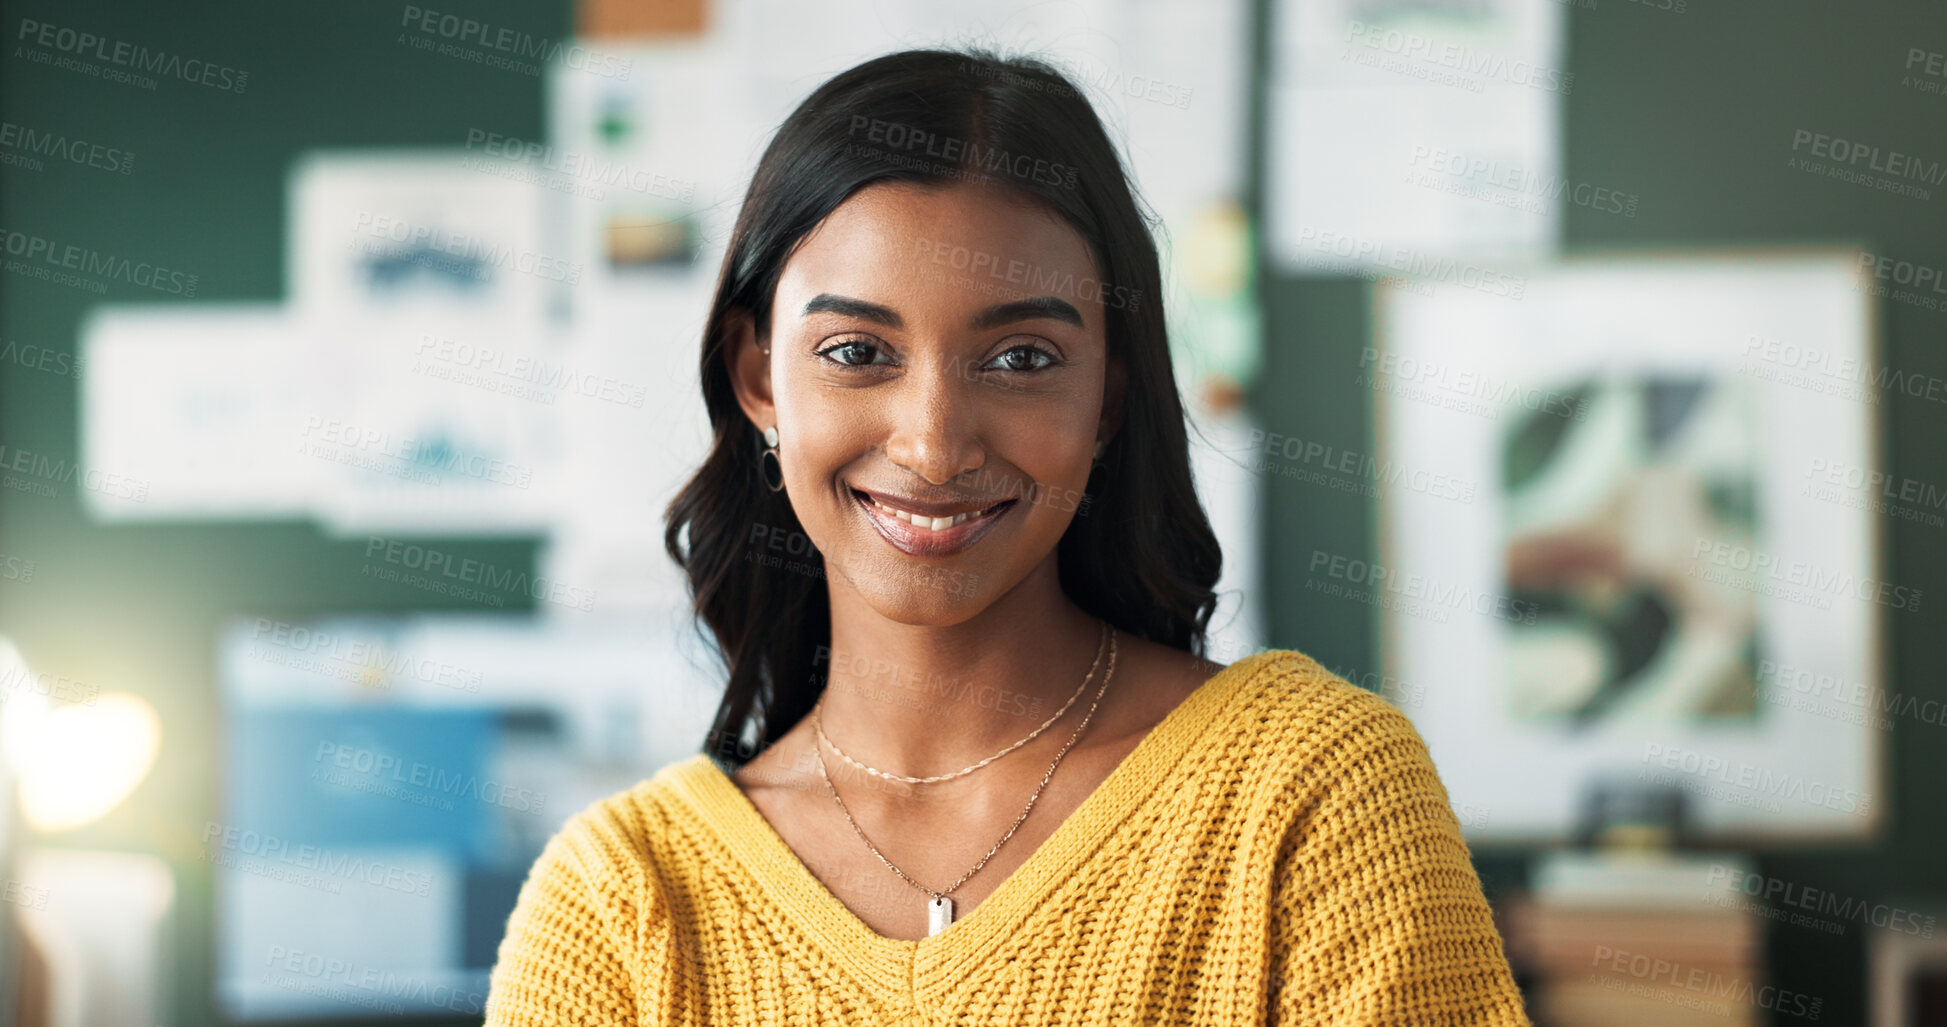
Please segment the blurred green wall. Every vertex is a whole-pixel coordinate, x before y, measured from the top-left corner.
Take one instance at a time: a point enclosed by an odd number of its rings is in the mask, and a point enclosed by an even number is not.
[[[1576,77],[1562,103],[1563,177],[1641,196],[1634,219],[1566,205],[1564,252],[1849,243],[1901,260],[1947,268],[1947,188],[1924,200],[1897,196],[1787,168],[1794,130],[1807,129],[1947,162],[1947,98],[1900,85],[1909,49],[1947,51],[1947,4],[1926,0],[1825,3],[1808,0],[1690,0],[1681,13],[1633,0],[1596,0],[1594,9],[1569,5],[1565,65]],[[1268,430],[1371,454],[1372,391],[1351,385],[1370,331],[1370,289],[1364,282],[1268,278],[1266,367],[1252,398]],[[1311,550],[1375,554],[1374,512],[1363,497],[1269,475],[1265,549],[1270,564],[1269,615],[1273,645],[1302,647],[1330,666],[1378,669],[1375,609],[1302,588]],[[1875,846],[1762,857],[1758,869],[1770,876],[1871,901],[1926,893],[1947,898],[1947,822],[1940,816],[1947,761],[1947,728],[1897,717],[1886,748],[1890,826]],[[1857,926],[1842,937],[1767,921],[1771,980],[1824,1000],[1821,1023],[1864,1022],[1866,938]],[[1938,401],[1887,390],[1878,411],[1884,462],[1891,472],[1936,483],[1947,480],[1947,416]],[[1919,700],[1947,700],[1947,632],[1931,594],[1918,612],[1886,611],[1888,689]],[[1947,313],[1881,300],[1881,363],[1913,374],[1947,377]],[[1888,576],[1936,595],[1947,583],[1947,532],[1915,521],[1881,517]],[[1490,895],[1523,883],[1519,854],[1475,853]],[[1262,91],[1253,144],[1262,155]],[[1259,31],[1258,68],[1265,67],[1265,31]]]
[[[114,145],[137,155],[129,175],[51,164],[40,172],[0,166],[0,226],[197,273],[197,301],[275,301],[284,295],[284,170],[300,151],[321,146],[458,146],[474,126],[532,139],[545,134],[540,80],[426,54],[396,43],[403,3],[295,5],[211,1],[188,10],[84,0],[0,0],[10,35],[28,18],[95,32],[248,70],[241,95],[165,80],[154,92],[10,58],[0,74],[0,110],[8,122]],[[1681,13],[1627,0],[1596,0],[1594,8],[1569,6],[1564,175],[1641,195],[1634,220],[1568,206],[1564,244],[1570,250],[1854,241],[1896,258],[1947,268],[1947,195],[1917,202],[1786,169],[1793,130],[1805,127],[1947,160],[1947,99],[1898,85],[1908,48],[1947,50],[1947,9],[1935,0],[1849,4],[1803,0],[1691,0]],[[159,708],[165,727],[163,759],[131,803],[62,842],[81,847],[164,849],[176,863],[181,887],[172,1024],[212,1023],[208,864],[201,862],[201,827],[217,816],[214,638],[219,623],[239,611],[281,618],[438,605],[438,596],[400,594],[359,575],[361,541],[329,541],[305,522],[107,527],[88,522],[69,488],[51,498],[0,489],[0,554],[35,560],[33,581],[0,580],[0,628],[45,671],[142,693]],[[1350,385],[1369,332],[1365,283],[1266,278],[1268,353],[1253,398],[1267,429],[1371,453],[1370,393]],[[1376,668],[1371,610],[1303,590],[1305,556],[1314,548],[1371,553],[1374,521],[1365,499],[1270,477],[1266,539],[1270,643],[1305,650],[1331,666]],[[1934,788],[1947,780],[1947,752],[1933,726],[1901,719],[1890,740],[1891,825],[1876,847],[1765,858],[1766,873],[1872,898],[1940,889],[1947,838]],[[75,379],[0,363],[0,444],[72,461],[78,454]],[[1863,940],[1788,928],[1770,938],[1773,978],[1825,1000],[1823,1022],[1845,1024],[1864,1000]],[[104,296],[0,273],[0,340],[72,352],[81,313],[94,302],[164,302],[168,296],[116,282]],[[1937,481],[1947,469],[1947,422],[1931,401],[1889,392],[1881,425],[1892,472]],[[1889,668],[1897,691],[1947,700],[1940,667],[1947,641],[1933,614],[1889,618]],[[1947,314],[1882,303],[1884,362],[1914,373],[1947,376]],[[1931,590],[1947,570],[1947,534],[1914,522],[1886,519],[1887,566]],[[567,5],[468,1],[466,15],[550,37],[568,30]],[[501,567],[531,568],[535,542],[443,544]],[[1482,852],[1479,863],[1491,892],[1520,883],[1519,857]]]
[[[317,147],[460,147],[470,126],[536,139],[544,132],[542,80],[426,53],[398,44],[404,2],[311,4],[219,2],[182,6],[74,0],[6,0],[7,54],[0,95],[5,121],[119,147],[136,155],[128,175],[51,163],[39,172],[0,166],[0,226],[198,274],[196,296],[186,301],[116,281],[104,296],[0,273],[0,338],[72,351],[83,310],[95,303],[278,301],[285,290],[285,172],[299,153]],[[0,489],[0,552],[36,561],[32,582],[0,581],[0,626],[42,670],[144,695],[158,708],[165,729],[157,768],[131,800],[101,822],[60,839],[73,847],[166,851],[178,869],[179,931],[171,950],[178,987],[168,1025],[218,1023],[208,988],[212,968],[209,864],[201,860],[203,826],[218,818],[220,745],[214,642],[220,623],[239,612],[290,620],[331,612],[470,607],[429,592],[404,590],[362,575],[364,539],[331,540],[303,521],[105,527],[87,522],[71,487],[50,498]],[[250,75],[241,94],[165,79],[152,91],[12,58],[23,18],[47,22],[241,69]],[[77,459],[78,393],[73,379],[8,363],[0,368],[0,444],[62,459]],[[468,0],[468,16],[550,38],[570,29],[567,5]],[[519,573],[532,573],[537,541],[441,542],[442,548]],[[517,589],[505,608],[531,607],[533,600]]]

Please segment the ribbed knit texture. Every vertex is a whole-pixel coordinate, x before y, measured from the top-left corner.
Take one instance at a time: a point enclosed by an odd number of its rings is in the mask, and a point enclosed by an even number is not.
[[[1293,650],[1267,650],[1234,664],[1204,684],[1155,727],[1082,805],[992,893],[941,933],[915,942],[878,936],[818,881],[707,754],[668,765],[640,785],[580,810],[547,845],[521,890],[491,978],[487,1025],[711,1025],[715,1027],[858,1025],[1528,1025],[1450,802],[1420,738],[1402,713]]]

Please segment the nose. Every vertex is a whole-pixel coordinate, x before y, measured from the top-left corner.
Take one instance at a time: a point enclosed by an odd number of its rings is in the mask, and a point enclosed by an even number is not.
[[[961,391],[956,375],[946,361],[922,361],[897,384],[897,395],[886,412],[892,421],[884,450],[892,462],[936,485],[943,485],[985,464],[985,449],[979,438],[979,419],[971,401]]]

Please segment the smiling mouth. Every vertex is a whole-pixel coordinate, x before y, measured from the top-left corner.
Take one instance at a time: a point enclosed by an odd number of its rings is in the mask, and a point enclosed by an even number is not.
[[[947,517],[931,517],[902,510],[880,502],[867,493],[852,488],[854,499],[879,534],[895,547],[910,555],[937,557],[951,555],[967,548],[984,536],[1017,501],[1011,498],[978,511],[969,511]]]
[[[854,494],[877,509],[921,529],[940,531],[962,524],[969,520],[996,512],[1014,500],[1004,500],[982,510],[965,512],[949,517],[932,517],[907,511],[882,503],[865,493],[855,489]]]

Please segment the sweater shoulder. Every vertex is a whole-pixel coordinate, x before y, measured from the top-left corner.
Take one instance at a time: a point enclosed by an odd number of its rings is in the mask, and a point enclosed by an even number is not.
[[[1251,741],[1282,749],[1342,749],[1350,755],[1403,742],[1420,744],[1420,738],[1409,718],[1390,701],[1340,676],[1299,650],[1268,650],[1249,659],[1260,662],[1240,688],[1238,715],[1228,719],[1233,729],[1258,736]]]
[[[667,766],[654,776],[589,802],[568,817],[550,838],[540,862],[575,871],[593,884],[597,878],[626,881],[631,887],[654,887],[658,852],[668,851],[663,842],[671,826],[667,811]]]
[[[1297,650],[1275,650],[1252,658],[1264,660],[1242,684],[1222,722],[1218,745],[1242,755],[1232,771],[1243,787],[1261,802],[1295,815],[1304,810],[1350,802],[1382,792],[1412,804],[1445,807],[1447,798],[1424,742],[1407,715],[1388,700],[1349,681]]]

